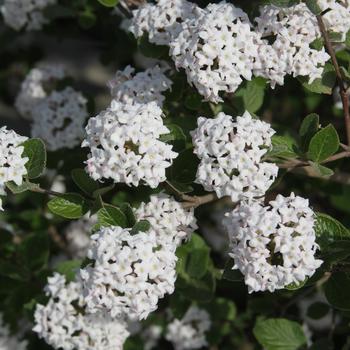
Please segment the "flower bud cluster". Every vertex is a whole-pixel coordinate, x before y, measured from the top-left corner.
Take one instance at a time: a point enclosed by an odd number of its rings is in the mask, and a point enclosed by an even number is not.
[[[128,65],[123,71],[118,71],[115,75],[114,79],[109,82],[112,98],[116,101],[127,104],[145,104],[155,101],[159,107],[162,107],[165,97],[161,94],[172,87],[172,81],[165,76],[164,70],[157,66],[135,74],[135,69]]]
[[[199,309],[197,306],[193,306],[188,309],[186,313],[181,320],[175,319],[170,323],[168,325],[166,331],[166,339],[171,342],[176,350],[200,349],[208,346],[205,333],[209,330],[211,326],[211,322],[210,317],[207,311],[203,309]]]
[[[23,118],[29,119],[33,119],[33,112],[36,105],[50,94],[57,81],[63,79],[66,75],[64,68],[61,65],[45,63],[40,63],[37,67],[32,69],[27,75],[24,81],[22,82],[20,92],[17,97],[15,103],[15,107]]]
[[[8,130],[6,126],[5,126],[0,129],[0,195],[5,195],[5,186],[7,182],[14,182],[18,186],[22,185],[23,180],[23,176],[27,175],[27,170],[25,166],[29,158],[23,156],[24,147],[20,144],[27,140],[27,137],[21,136],[12,130]],[[0,210],[3,210],[2,205],[2,201],[0,198]]]
[[[321,260],[315,258],[315,254],[318,247],[315,241],[315,213],[310,209],[308,200],[292,194],[288,197],[279,195],[266,206],[258,202],[243,203],[228,215],[225,222],[231,243],[231,251],[229,255],[234,259],[233,269],[239,269],[243,274],[249,292],[266,291],[272,292],[277,289],[281,289],[293,283],[300,284],[307,278],[313,275],[316,269],[322,264]]]
[[[88,116],[87,107],[87,99],[79,92],[70,87],[66,87],[64,90],[58,91],[54,90],[50,95],[40,101],[33,110],[33,120],[31,133],[32,137],[38,137],[44,140],[47,148],[50,152],[65,148],[71,149],[79,145],[84,136],[84,127]]]
[[[17,31],[25,28],[26,31],[40,30],[44,24],[48,23],[48,19],[43,15],[43,10],[50,5],[53,5],[57,3],[57,0],[5,0],[3,5],[0,9],[4,19],[5,23],[10,27]]]
[[[92,313],[106,311],[113,317],[118,317],[126,315],[131,319],[144,319],[152,312],[157,309],[158,300],[173,292],[176,278],[175,266],[177,259],[173,247],[162,246],[157,241],[157,232],[152,228],[146,232],[139,232],[135,234],[129,229],[110,227],[103,227],[97,232],[91,236],[92,241],[87,257],[94,262],[81,270],[80,274],[84,284],[84,295],[88,310]]]
[[[67,282],[64,276],[56,273],[53,276],[48,278],[48,283],[45,288],[46,294],[49,299],[46,305],[38,304],[34,313],[35,324],[34,331],[50,345],[55,349],[72,350],[108,350],[113,349],[118,350],[122,350],[125,341],[129,334],[126,322],[121,319],[114,319],[106,313],[100,313],[90,314],[86,312],[86,304],[83,296],[81,283],[79,281]]]
[[[198,128],[191,133],[195,152],[201,160],[197,171],[196,182],[204,186],[207,191],[215,191],[218,197],[230,196],[234,202],[244,199],[251,199],[264,195],[275,179],[278,173],[278,167],[274,164],[263,161],[263,157],[271,146],[271,138],[275,131],[265,122],[255,119],[247,112],[240,116],[234,121],[232,117],[221,112],[213,120],[202,117],[198,118]]]
[[[87,162],[87,171],[94,180],[113,179],[115,183],[122,182],[130,185],[137,186],[142,183],[154,188],[166,179],[165,170],[172,164],[172,160],[178,155],[172,150],[172,146],[161,141],[159,136],[170,133],[168,128],[163,124],[162,111],[155,102],[151,102],[143,104],[125,104],[113,100],[110,107],[95,117],[89,119],[86,129],[86,138],[81,146],[90,148],[90,153]]]

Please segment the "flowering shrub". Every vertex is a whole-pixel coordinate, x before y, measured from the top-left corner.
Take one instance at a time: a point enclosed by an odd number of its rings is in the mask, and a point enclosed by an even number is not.
[[[1,6],[0,48],[0,349],[126,350],[249,349],[284,350],[348,349],[350,342],[350,233],[349,229],[350,157],[350,6],[349,0],[188,1],[184,0],[2,0]]]

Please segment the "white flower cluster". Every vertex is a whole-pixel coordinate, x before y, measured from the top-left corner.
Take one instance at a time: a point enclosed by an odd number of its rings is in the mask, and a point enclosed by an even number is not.
[[[92,241],[88,256],[94,262],[79,272],[84,283],[84,294],[89,312],[107,311],[113,317],[126,315],[131,319],[145,319],[149,313],[157,309],[158,300],[167,294],[171,294],[174,290],[174,285],[176,278],[175,266],[177,259],[172,247],[162,246],[157,242],[156,233],[152,228],[146,233],[142,232],[132,234],[130,229],[124,229],[120,227],[102,227],[99,231],[91,236]]]
[[[146,32],[148,35],[149,42],[161,45],[167,45],[172,39],[176,37],[181,30],[181,23],[188,18],[193,17],[198,10],[197,6],[192,3],[185,0],[157,0],[157,4],[153,5],[149,3],[146,3],[133,11],[133,18],[129,30],[137,37],[142,37]]]
[[[257,119],[253,119],[249,113],[245,112],[242,117],[238,116],[235,122],[232,117],[223,113],[219,113],[215,119],[207,119],[203,117],[198,118],[198,128],[191,133],[194,147],[194,152],[202,160],[197,171],[196,182],[203,185],[207,191],[215,191],[218,197],[230,196],[234,202],[247,198],[250,199],[264,195],[275,179],[278,172],[278,167],[274,164],[262,161],[262,158],[269,149],[271,145],[271,138],[274,132],[270,125]]]
[[[155,102],[143,104],[128,104],[112,101],[111,106],[105,111],[90,119],[86,128],[86,138],[83,143],[82,147],[89,147],[91,152],[87,161],[87,171],[93,179],[98,180],[111,178],[116,182],[121,182],[131,185],[138,186],[140,182],[155,188],[166,179],[165,171],[171,164],[177,153],[172,151],[172,146],[160,141],[159,137],[170,132],[168,128],[163,124],[162,111]]]
[[[231,243],[231,251],[230,255],[234,260],[234,269],[238,269],[243,273],[249,292],[264,291],[268,290],[272,292],[277,289],[281,289],[292,283],[301,283],[308,277],[312,276],[317,268],[321,265],[322,261],[315,258],[315,254],[318,247],[315,241],[314,223],[315,224],[314,212],[310,209],[308,200],[292,194],[288,198],[278,194],[275,200],[270,202],[267,207],[257,202],[249,203],[243,203],[227,216],[226,224]]]
[[[72,282],[66,283],[65,277],[56,272],[52,277],[48,278],[48,283],[45,289],[50,301],[45,305],[38,304],[36,308],[34,316],[35,320],[35,326],[33,330],[50,345],[56,349],[71,350],[108,350],[113,349],[118,350],[122,350],[125,341],[129,334],[126,323],[120,319],[112,319],[107,313],[102,313],[90,314],[86,313],[86,305],[82,293],[82,288],[80,282]]]
[[[96,214],[90,217],[86,215],[82,218],[78,220],[74,221],[68,225],[65,231],[65,235],[67,242],[67,248],[70,254],[75,258],[85,258],[87,254],[88,248],[90,244],[90,234],[94,225],[97,223],[97,219]]]
[[[168,45],[173,59],[177,68],[184,68],[189,83],[194,85],[205,99],[216,103],[222,100],[222,93],[233,93],[244,79],[251,80],[253,75],[267,78],[273,88],[276,84],[283,85],[285,76],[288,75],[309,77],[309,83],[321,77],[325,64],[330,58],[324,48],[318,50],[311,48],[311,44],[321,36],[315,14],[314,16],[303,2],[287,8],[282,8],[271,5],[262,6],[259,15],[252,24],[245,12],[231,4],[223,1],[217,4],[209,4],[204,10],[185,0],[160,0],[155,4],[146,4],[133,12],[133,16],[129,30],[138,38],[147,33],[151,42],[160,45]],[[340,0],[318,0],[321,8],[328,11],[323,16],[327,30],[342,33],[343,39],[350,28],[350,6],[348,1]]]
[[[18,31],[25,27],[26,31],[40,30],[48,21],[43,14],[43,11],[47,6],[56,4],[57,0],[5,0],[1,10],[5,23],[12,28],[17,31]]]
[[[326,26],[328,30],[332,32],[342,34],[342,41],[344,41],[347,33],[350,29],[350,2],[347,0],[317,0],[317,3],[322,10],[322,11],[326,11],[322,16]]]
[[[26,350],[27,348],[27,342],[25,341],[21,341],[15,336],[11,335],[9,327],[3,322],[3,317],[1,313],[0,315],[0,349],[3,350]]]
[[[135,74],[135,69],[128,65],[123,71],[118,71],[113,79],[109,83],[111,94],[114,100],[127,104],[143,104],[155,101],[160,108],[163,104],[165,97],[161,94],[172,87],[172,81],[164,75],[164,70],[157,66]]]
[[[64,148],[73,148],[80,144],[85,135],[84,128],[88,116],[87,107],[87,101],[83,95],[70,87],[66,87],[64,90],[60,91],[55,90],[48,96],[40,101],[33,110],[33,121],[31,133],[32,137],[37,137],[42,138],[45,142],[48,150],[53,151]]]
[[[325,63],[331,58],[323,48],[319,51],[310,47],[311,43],[320,36],[316,16],[310,12],[305,4],[301,3],[291,7],[285,8],[281,8],[271,5],[264,6],[260,8],[260,16],[255,19],[257,26],[257,31],[264,37],[268,37],[274,42],[270,45],[266,39],[259,47],[259,55],[255,64],[255,74],[266,78],[268,78],[273,88],[276,84],[283,85],[285,76],[290,74],[294,76],[309,76],[309,84],[317,78],[321,78]]]
[[[205,334],[211,327],[211,321],[208,312],[195,306],[191,306],[187,311],[183,318],[180,320],[176,319],[171,322],[167,327],[166,334],[166,339],[171,342],[176,350],[199,349],[208,346],[206,339]]]
[[[36,67],[32,69],[26,77],[21,86],[21,90],[16,99],[15,106],[16,108],[23,118],[29,119],[33,119],[33,111],[36,105],[50,93],[56,81],[64,78],[66,74],[63,66],[55,64],[42,63]]]
[[[23,136],[18,135],[15,131],[11,130],[7,130],[6,126],[5,126],[0,129],[0,195],[5,195],[5,186],[6,182],[13,181],[16,185],[20,186],[23,181],[23,176],[27,175],[27,170],[25,165],[29,159],[26,157],[22,157],[24,147],[20,145],[28,138]],[[2,206],[2,202],[0,198],[0,210],[3,210]]]
[[[191,235],[197,228],[196,221],[193,209],[188,210],[184,209],[180,203],[176,201],[171,197],[165,194],[152,195],[148,203],[142,203],[135,213],[138,220],[146,220],[150,222],[151,226],[156,233],[157,244],[174,246],[174,249],[184,241],[189,239]]]
[[[254,60],[258,53],[256,43],[258,36],[251,28],[248,16],[240,9],[231,4],[223,2],[219,4],[209,4],[198,16],[183,23],[181,32],[170,44],[170,53],[177,68],[184,68],[187,75],[188,82],[196,87],[198,91],[207,100],[214,102],[222,101],[219,92],[233,93],[242,82],[242,77],[247,80],[251,80]]]

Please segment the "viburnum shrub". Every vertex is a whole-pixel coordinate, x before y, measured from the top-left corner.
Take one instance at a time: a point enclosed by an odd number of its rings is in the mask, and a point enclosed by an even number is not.
[[[0,0],[0,121],[0,350],[149,350],[153,349],[266,350],[345,350],[350,348],[350,215],[350,0],[235,0],[229,1],[143,0]]]

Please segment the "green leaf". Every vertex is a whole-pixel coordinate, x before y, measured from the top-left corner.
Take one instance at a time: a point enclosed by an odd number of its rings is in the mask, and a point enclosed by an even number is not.
[[[253,330],[254,335],[265,350],[297,350],[306,343],[306,338],[303,332],[301,325],[293,321],[281,318],[276,318],[274,319],[260,319],[257,321]]]
[[[59,216],[69,219],[76,219],[81,217],[87,212],[89,208],[86,201],[81,195],[74,193],[68,193],[58,197],[56,197],[49,201],[48,206],[51,212]]]
[[[314,80],[311,84],[308,83],[309,79],[308,77],[298,77],[298,78],[302,83],[303,87],[312,92],[322,94],[326,94],[331,95],[336,81],[336,73],[335,75],[334,67],[330,64],[326,64],[325,67],[322,77]]]
[[[128,221],[126,216],[119,208],[109,205],[104,205],[104,207],[98,211],[97,215],[98,217],[98,223],[102,226],[119,226],[124,228],[127,227]]]
[[[140,220],[134,225],[131,231],[131,234],[137,234],[139,232],[146,232],[150,229],[151,225],[150,225],[149,221],[145,220]]]
[[[311,139],[317,132],[319,128],[319,117],[316,113],[312,113],[305,117],[301,125],[299,130],[299,134],[301,142],[301,149],[305,152],[308,148],[309,143]]]
[[[262,105],[264,100],[265,90],[265,81],[260,78],[255,78],[251,81],[248,81],[243,91],[243,96],[242,94],[245,109],[251,113],[255,113],[256,112],[260,109]]]
[[[230,300],[222,298],[216,298],[208,304],[204,304],[203,306],[209,313],[212,321],[212,325],[206,336],[207,340],[212,345],[218,345],[224,336],[229,335],[232,331],[232,321],[236,318],[237,310],[235,304]]]
[[[315,230],[317,238],[317,242],[320,246],[322,251],[330,244],[336,241],[341,240],[345,240],[350,239],[350,234],[349,230],[345,227],[338,221],[330,216],[326,214],[320,213],[316,213],[316,219]]]
[[[315,15],[320,15],[318,14],[322,13],[322,9],[320,7],[317,2],[317,0],[305,0],[305,2],[310,11]]]
[[[116,184],[111,184],[111,185],[100,188],[94,191],[92,195],[93,195],[94,198],[96,198],[105,194],[109,192],[114,189],[115,185]]]
[[[213,264],[209,256],[209,248],[202,238],[196,234],[193,234],[190,241],[184,244],[177,249],[176,253],[178,257],[178,262],[176,268],[178,274],[178,278],[176,283],[176,287],[183,296],[189,299],[201,302],[207,302],[213,298],[216,285],[215,275],[213,269]],[[194,266],[197,264],[202,264],[204,265]]]
[[[127,227],[133,227],[136,223],[136,218],[134,214],[134,212],[131,206],[127,203],[121,203],[123,204],[119,205],[120,208],[125,215],[127,219],[128,222]]]
[[[266,154],[265,158],[279,158],[284,159],[293,158],[297,157],[297,153],[295,152],[296,146],[295,140],[292,137],[288,136],[282,136],[274,135],[272,138],[272,149]]]
[[[169,129],[170,133],[161,135],[159,139],[164,142],[174,141],[179,140],[186,140],[186,137],[181,127],[175,124],[168,124],[165,126]]]
[[[333,175],[334,174],[333,170],[329,168],[324,166],[317,163],[311,162],[311,165],[312,167],[316,172],[319,176],[325,177],[329,177]]]
[[[149,42],[147,35],[143,35],[138,41],[139,47],[140,52],[147,57],[158,59],[164,58],[168,56],[169,48],[166,46],[160,45],[156,45],[152,43]]]
[[[115,7],[119,2],[119,0],[97,0],[98,2],[104,6],[109,7]]]
[[[279,7],[289,7],[293,6],[299,2],[298,0],[268,0],[270,1],[266,1],[266,3],[269,3]]]
[[[329,124],[328,126],[322,129],[315,134],[311,139],[308,150],[308,158],[318,163],[319,163],[326,159],[332,155],[338,150],[340,141],[337,132],[333,126],[333,125]]]
[[[201,249],[197,249],[191,252],[188,258],[186,269],[190,277],[199,278],[199,279],[203,277],[206,273],[207,272],[210,258],[210,250],[206,246],[206,250],[205,248]]]
[[[337,309],[344,310],[350,310],[350,297],[349,299],[350,291],[350,278],[346,273],[342,272],[337,272],[332,274],[328,280],[325,285],[325,295],[328,301],[331,305]]]
[[[99,189],[99,184],[92,179],[83,169],[73,169],[71,173],[72,178],[75,183],[80,189],[86,193],[86,194],[91,195],[96,191]]]
[[[15,183],[11,181],[6,183],[6,187],[14,194],[17,194],[22,193],[28,190],[32,190],[40,187],[39,186],[39,185],[34,183],[28,182],[30,181],[25,181],[20,185],[19,186],[15,184]]]
[[[25,238],[21,244],[21,249],[23,256],[25,260],[25,266],[31,270],[36,272],[46,266],[49,256],[49,240],[47,234],[34,233],[36,234],[31,234],[25,237]]]
[[[349,83],[350,81],[350,72],[346,69],[344,68],[346,67],[341,66],[340,69],[343,79]]]
[[[303,287],[304,287],[308,280],[308,278],[307,278],[303,281],[298,283],[294,283],[294,282],[286,286],[285,285],[285,289],[290,290],[297,290]]]
[[[347,48],[350,48],[350,30],[349,30],[346,35],[345,44]]]
[[[173,161],[173,165],[168,171],[167,178],[172,182],[176,182],[184,184],[192,184],[196,177],[197,168],[199,163],[199,160],[193,152],[193,148],[187,149],[179,153],[178,157]]]
[[[185,97],[184,106],[191,110],[198,110],[200,107],[202,103],[202,97],[196,92],[192,92],[194,93],[190,93]]]
[[[74,280],[77,272],[81,266],[82,262],[82,260],[67,260],[69,261],[64,261],[58,264],[55,270],[66,277],[67,282],[70,282]]]
[[[31,179],[39,177],[43,173],[46,166],[47,155],[46,154],[46,150],[43,140],[34,138],[28,140],[23,143],[24,149],[22,157],[27,157],[29,159],[25,165],[28,173],[28,178]]]

